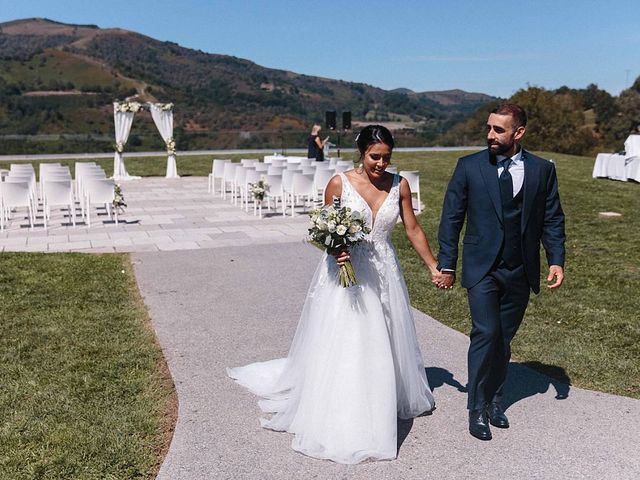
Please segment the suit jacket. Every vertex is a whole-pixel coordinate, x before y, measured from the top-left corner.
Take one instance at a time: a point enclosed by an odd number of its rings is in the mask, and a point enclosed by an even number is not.
[[[496,163],[488,149],[459,159],[445,195],[438,237],[440,246],[438,258],[440,268],[455,270],[457,265],[459,236],[466,216],[467,224],[463,240],[462,271],[461,285],[469,289],[479,282],[494,266],[499,256],[504,236],[502,217],[502,208]],[[557,178],[554,164],[523,150],[524,173],[522,219],[521,225],[523,262],[530,288],[537,294],[540,289],[540,241],[544,247],[549,265],[564,266],[565,256],[564,214],[561,207],[558,191]]]

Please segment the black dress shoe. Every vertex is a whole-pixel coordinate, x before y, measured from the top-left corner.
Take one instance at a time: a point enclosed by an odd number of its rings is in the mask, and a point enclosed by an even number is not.
[[[500,428],[509,428],[509,422],[506,416],[502,407],[499,403],[491,402],[487,408],[487,412],[491,425]]]
[[[487,414],[485,409],[481,409],[477,410],[469,410],[469,431],[471,435],[481,440],[491,440],[492,436],[489,425],[488,420]]]

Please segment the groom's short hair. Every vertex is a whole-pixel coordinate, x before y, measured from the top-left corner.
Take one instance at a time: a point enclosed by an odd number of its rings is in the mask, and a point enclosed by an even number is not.
[[[527,115],[524,109],[517,104],[509,103],[503,103],[490,112],[499,115],[509,115],[513,118],[514,122],[514,129],[517,129],[519,127],[526,127],[527,121]]]

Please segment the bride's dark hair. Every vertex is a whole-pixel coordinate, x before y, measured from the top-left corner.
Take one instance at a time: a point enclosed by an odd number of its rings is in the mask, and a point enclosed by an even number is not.
[[[356,144],[361,156],[362,157],[371,144],[384,143],[392,149],[394,148],[395,143],[390,131],[386,127],[379,125],[368,125],[362,129],[356,138]]]

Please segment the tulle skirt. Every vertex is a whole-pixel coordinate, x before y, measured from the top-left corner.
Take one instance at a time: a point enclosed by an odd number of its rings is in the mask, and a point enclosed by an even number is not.
[[[382,249],[370,245],[352,249],[351,258],[360,284],[354,287],[344,288],[338,284],[336,261],[325,254],[314,275],[288,357],[226,370],[229,376],[263,399],[259,401],[261,411],[273,415],[260,421],[264,428],[293,433],[292,448],[308,456],[348,464],[358,463],[366,459],[394,459],[397,451],[397,418],[411,418],[433,409],[434,401],[428,385],[405,284],[392,246]]]

